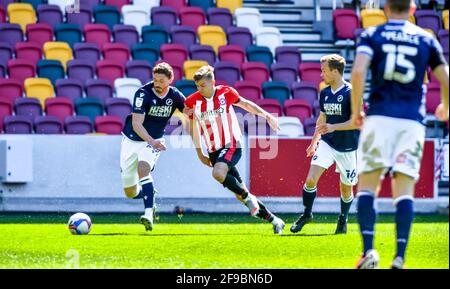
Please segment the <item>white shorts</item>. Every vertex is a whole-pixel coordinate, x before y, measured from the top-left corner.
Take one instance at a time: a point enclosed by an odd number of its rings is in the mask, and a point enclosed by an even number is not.
[[[340,152],[332,148],[332,147],[322,140],[320,140],[316,151],[311,161],[311,165],[315,165],[327,169],[335,163],[336,163],[336,172],[340,174],[340,182],[346,185],[351,186],[356,185],[358,180],[357,175],[357,151],[344,152]]]
[[[384,169],[383,176],[390,168],[392,173],[398,172],[409,176],[417,180],[419,177],[419,173],[423,152],[425,136],[425,127],[416,121],[404,119],[381,116],[368,116],[365,120],[360,136],[359,145],[358,161],[360,174],[370,172],[382,168]]]
[[[160,151],[155,149],[149,144],[143,141],[134,141],[123,135],[121,146],[120,161],[121,172],[123,187],[125,188],[134,186],[138,184],[139,178],[137,169],[139,161],[143,161],[147,162],[150,166],[152,171],[160,154]],[[156,140],[160,141],[164,144],[165,139],[161,138]]]

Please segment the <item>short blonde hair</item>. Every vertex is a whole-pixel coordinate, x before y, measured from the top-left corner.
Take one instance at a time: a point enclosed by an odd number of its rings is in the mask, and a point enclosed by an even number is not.
[[[162,62],[158,64],[153,68],[153,73],[156,74],[161,74],[165,75],[168,79],[171,79],[173,77],[174,73],[173,74],[173,69],[169,64],[165,62]]]
[[[195,82],[199,81],[203,79],[212,80],[214,80],[214,68],[209,65],[205,66],[203,66],[199,69],[198,69],[194,75],[194,80]]]
[[[337,69],[340,74],[343,75],[346,63],[345,59],[341,56],[337,54],[333,54],[324,56],[320,59],[320,61],[322,64],[327,63],[330,70],[332,70]]]

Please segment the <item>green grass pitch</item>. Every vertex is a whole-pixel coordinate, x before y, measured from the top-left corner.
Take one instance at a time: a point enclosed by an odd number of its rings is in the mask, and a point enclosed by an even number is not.
[[[361,238],[354,214],[349,219],[348,233],[344,235],[334,235],[337,215],[315,215],[315,222],[305,226],[301,233],[291,234],[288,227],[296,220],[296,215],[280,215],[286,222],[286,227],[282,236],[274,235],[271,225],[246,215],[230,214],[186,214],[180,219],[177,215],[163,214],[151,232],[145,232],[142,225],[138,223],[139,214],[110,215],[102,214],[90,214],[93,224],[90,234],[81,236],[71,235],[67,228],[68,214],[0,214],[0,268],[201,268],[298,268],[353,268],[361,251]],[[449,268],[449,223],[448,216],[436,215],[416,215],[406,256],[406,268]],[[395,249],[395,227],[393,215],[379,215],[376,227],[375,245],[381,256],[380,268],[389,268]]]

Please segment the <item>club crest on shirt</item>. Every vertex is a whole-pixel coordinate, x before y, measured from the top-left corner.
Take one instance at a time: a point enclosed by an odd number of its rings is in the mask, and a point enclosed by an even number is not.
[[[226,102],[225,98],[221,98],[220,100],[219,98],[219,104],[221,105],[225,105],[226,103]]]
[[[142,107],[143,102],[143,98],[139,98],[141,97],[137,98],[136,99],[136,105],[135,103],[136,107],[140,108],[141,107]]]
[[[170,106],[171,105],[173,104],[173,100],[171,99],[167,99],[166,101],[166,105]]]
[[[342,102],[343,100],[343,96],[341,95],[340,94],[337,98],[338,103],[339,102]]]

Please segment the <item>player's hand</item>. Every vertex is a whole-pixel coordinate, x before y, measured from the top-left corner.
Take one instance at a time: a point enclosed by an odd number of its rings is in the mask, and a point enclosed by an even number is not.
[[[198,154],[198,157],[203,164],[209,167],[212,167],[209,157],[204,155],[205,154]]]
[[[359,114],[352,114],[351,121],[352,125],[357,126],[355,127],[360,128],[362,127],[364,122],[365,114],[363,111],[360,111]]]
[[[190,117],[190,115],[191,117],[194,111],[194,109],[192,108],[185,107],[182,112],[184,113],[182,114],[185,114]]]
[[[306,151],[307,157],[309,157],[313,156],[317,148],[317,143],[311,143],[308,147]]]
[[[317,132],[323,135],[324,134],[330,133],[334,131],[335,129],[333,125],[332,124],[324,123],[319,125],[315,128]]]
[[[280,131],[282,129],[279,127],[279,123],[277,118],[270,114],[266,114],[266,119],[268,123],[272,130],[276,131]]]
[[[447,108],[446,110],[444,106],[441,102],[441,104],[439,104],[435,111],[435,116],[441,121],[447,121],[449,118],[449,112]]]
[[[152,141],[148,143],[155,149],[160,150],[158,151],[163,151],[167,150],[167,148],[164,143],[158,140],[152,140]]]

